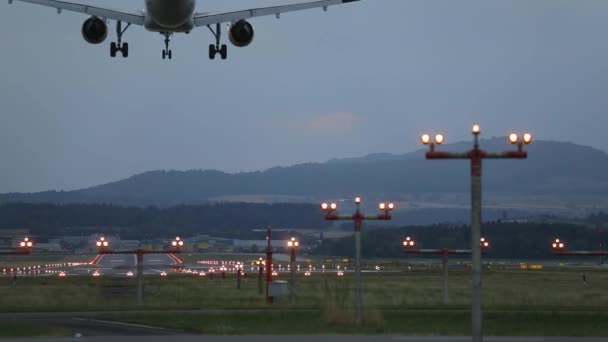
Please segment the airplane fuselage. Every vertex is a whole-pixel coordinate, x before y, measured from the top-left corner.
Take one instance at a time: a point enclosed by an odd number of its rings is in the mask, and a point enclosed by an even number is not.
[[[110,56],[114,58],[120,52],[123,58],[129,57],[129,43],[122,40],[123,36],[131,25],[140,25],[149,31],[160,33],[164,38],[164,48],[162,52],[162,59],[172,59],[173,54],[170,48],[171,37],[176,33],[190,33],[193,29],[206,26],[214,37],[214,43],[209,45],[209,58],[214,60],[218,54],[222,59],[226,59],[228,55],[228,49],[226,44],[222,44],[222,25],[227,24],[226,34],[233,45],[237,47],[245,47],[250,45],[254,39],[255,33],[254,27],[248,20],[255,17],[272,16],[279,18],[282,13],[294,12],[316,8],[321,8],[325,11],[331,6],[351,3],[362,0],[301,0],[296,3],[258,8],[241,9],[236,11],[204,12],[195,12],[197,0],[139,0],[144,2],[144,7],[141,11],[122,10],[106,7],[102,5],[94,6],[70,0],[8,0],[9,4],[15,1],[39,5],[56,9],[59,14],[64,10],[72,12],[82,13],[89,16],[82,24],[81,33],[84,40],[91,44],[101,44],[107,38],[109,31],[108,27],[109,21],[116,21],[116,40],[110,43]]]
[[[144,25],[147,30],[157,32],[188,32],[192,30],[194,26],[193,19],[196,6],[196,0],[146,0],[145,20]]]

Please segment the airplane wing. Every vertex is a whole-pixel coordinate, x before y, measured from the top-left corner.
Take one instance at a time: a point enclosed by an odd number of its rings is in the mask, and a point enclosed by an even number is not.
[[[243,19],[247,19],[255,17],[274,15],[278,16],[282,13],[291,12],[315,8],[322,8],[326,9],[329,6],[338,5],[357,1],[361,0],[321,0],[323,1],[318,1],[287,5],[250,9],[240,11],[220,13],[196,13],[194,19],[194,25],[198,27],[228,22],[235,22]]]
[[[143,12],[132,12],[99,7],[57,0],[15,0],[18,1],[56,8],[59,13],[63,10],[88,14],[88,15],[95,16],[102,18],[120,21],[140,26],[144,24],[144,16]],[[10,4],[13,0],[9,0]]]

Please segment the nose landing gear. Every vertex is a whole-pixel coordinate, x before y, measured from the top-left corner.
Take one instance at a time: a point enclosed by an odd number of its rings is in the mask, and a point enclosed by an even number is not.
[[[172,59],[172,50],[169,49],[170,39],[172,33],[168,32],[163,32],[165,33],[161,33],[165,36],[165,48],[162,52],[162,58],[165,59]]]

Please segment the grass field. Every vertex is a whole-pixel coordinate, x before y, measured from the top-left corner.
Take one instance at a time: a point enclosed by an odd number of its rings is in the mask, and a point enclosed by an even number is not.
[[[0,261],[0,269],[8,267],[18,267],[40,265],[55,263],[82,262],[87,262],[93,259],[94,255],[39,255],[33,254],[31,255],[23,256],[19,256],[3,255]]]
[[[363,274],[364,326],[352,325],[354,276],[351,272],[341,279],[333,273],[317,273],[310,277],[299,276],[297,303],[294,307],[282,298],[270,306],[265,303],[263,295],[258,294],[258,281],[254,273],[243,279],[241,290],[237,290],[234,275],[225,280],[188,275],[152,276],[146,277],[145,303],[141,308],[136,305],[134,295],[135,280],[126,278],[92,277],[21,277],[13,288],[9,278],[0,278],[0,307],[3,312],[44,311],[83,311],[116,310],[126,312],[100,316],[104,319],[160,326],[207,334],[356,333],[390,333],[428,335],[467,335],[470,328],[469,300],[470,286],[470,273],[464,270],[450,272],[450,305],[441,304],[441,272],[437,270]],[[585,270],[587,284],[582,281],[581,270],[488,270],[483,273],[484,332],[489,335],[608,336],[608,287],[608,272],[600,270]],[[31,331],[23,326],[0,325],[0,336],[62,335],[58,329],[39,327]],[[147,310],[172,310],[227,309],[220,313],[129,313],[125,311],[134,309]],[[231,309],[255,309],[255,312],[235,311]]]
[[[458,336],[470,335],[470,312],[419,312],[397,311],[376,312],[367,315],[367,319],[362,326],[355,326],[349,319],[353,314],[349,312],[289,312],[227,313],[218,315],[202,314],[133,314],[103,315],[102,319],[157,326],[205,334],[329,334],[333,333],[356,334],[379,334],[434,335]],[[516,313],[492,312],[484,314],[484,334],[492,336],[608,336],[608,314],[602,313],[590,314],[534,312]]]
[[[47,337],[54,336],[59,337],[70,336],[70,330],[65,328],[45,326],[43,325],[32,324],[14,323],[2,322],[0,325],[0,337],[4,338],[27,337]]]
[[[491,270],[483,273],[483,301],[485,310],[604,310],[608,305],[608,272],[586,270],[587,284],[583,283],[580,271],[557,270],[551,271],[513,270]],[[133,294],[136,279],[98,277],[42,277],[35,278],[21,277],[13,288],[10,278],[0,278],[0,307],[3,312],[41,311],[129,310],[137,308]],[[363,273],[364,303],[368,309],[379,310],[436,309],[468,309],[470,297],[470,278],[468,270],[450,271],[450,305],[441,305],[441,273],[437,271],[423,271],[392,273]],[[258,294],[258,277],[250,273],[248,278],[243,280],[241,290],[237,290],[234,275],[225,280],[204,278],[196,276],[171,275],[166,278],[155,276],[146,277],[145,295],[146,301],[142,309],[219,309],[266,308],[263,295]],[[353,301],[354,275],[348,272],[344,278],[337,278],[335,273],[315,274],[311,277],[298,276],[298,300],[295,306],[289,305],[286,300],[278,300],[272,308],[291,308],[324,310],[332,307],[351,308]]]

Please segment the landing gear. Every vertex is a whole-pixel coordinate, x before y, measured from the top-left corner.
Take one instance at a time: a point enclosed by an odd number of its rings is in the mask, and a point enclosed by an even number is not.
[[[163,32],[165,33],[161,33],[165,36],[165,50],[162,51],[162,58],[165,59],[172,59],[172,52],[169,48],[170,40],[172,33],[168,32]]]
[[[118,51],[122,53],[123,58],[127,58],[129,54],[129,47],[128,43],[122,43],[122,37],[127,30],[131,25],[129,22],[123,31],[122,26],[122,22],[117,20],[116,26],[117,42],[112,42],[110,46],[110,54],[112,58],[116,57]]]
[[[227,49],[227,45],[224,44],[220,45],[221,35],[221,24],[216,24],[216,28],[214,31],[209,25],[207,26],[216,39],[216,43],[209,46],[209,59],[214,60],[216,55],[219,53],[222,60],[227,59],[228,54]]]

